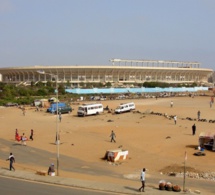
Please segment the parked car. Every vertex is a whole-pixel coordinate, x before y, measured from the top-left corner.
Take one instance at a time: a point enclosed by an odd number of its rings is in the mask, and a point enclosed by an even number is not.
[[[58,108],[58,113],[64,114],[65,113],[71,113],[72,112],[72,108],[69,106],[65,106],[67,107],[62,107]],[[55,114],[57,114],[57,111],[55,111]]]
[[[6,107],[10,107],[17,106],[19,105],[16,103],[9,102],[5,104]]]

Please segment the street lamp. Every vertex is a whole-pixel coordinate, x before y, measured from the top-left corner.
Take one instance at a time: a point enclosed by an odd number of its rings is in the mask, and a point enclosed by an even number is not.
[[[56,143],[55,141],[57,148],[57,176],[59,176],[59,147],[60,143],[59,130],[59,125],[58,120],[59,120],[58,116],[59,118],[58,114],[59,115],[58,111],[59,113],[58,106],[58,75],[47,73],[46,72],[42,70],[38,70],[37,73],[45,75],[49,75],[55,78],[55,82],[56,86],[55,85],[56,97]]]

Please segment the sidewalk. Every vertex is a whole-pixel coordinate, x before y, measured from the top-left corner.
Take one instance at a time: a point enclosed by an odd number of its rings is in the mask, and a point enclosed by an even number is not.
[[[195,194],[190,192],[189,193],[179,192],[178,193],[171,191],[160,191],[157,187],[159,186],[146,185],[145,192],[140,192],[135,188],[131,186],[124,186],[117,184],[109,183],[105,183],[94,181],[83,180],[71,178],[66,178],[55,176],[54,177],[48,176],[44,176],[38,175],[35,173],[25,171],[17,170],[15,172],[2,168],[0,168],[0,174],[1,176],[10,177],[32,181],[40,182],[48,184],[54,184],[72,187],[82,188],[86,189],[103,191],[108,192],[110,192],[122,194],[139,194],[156,195],[169,194],[167,195],[180,194]]]

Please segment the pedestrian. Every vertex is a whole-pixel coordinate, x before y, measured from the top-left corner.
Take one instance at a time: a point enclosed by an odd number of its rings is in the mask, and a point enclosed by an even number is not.
[[[52,176],[56,176],[55,175],[54,163],[51,163],[51,164],[48,169],[48,175]]]
[[[210,108],[212,108],[212,106],[213,102],[211,100],[210,102]]]
[[[200,119],[200,114],[201,114],[199,110],[197,113],[197,117],[199,121]]]
[[[6,159],[6,161],[9,160],[10,162],[9,168],[11,172],[13,168],[14,172],[15,170],[15,169],[13,165],[14,162],[15,164],[15,158],[13,154],[11,152],[8,159]]]
[[[25,108],[24,107],[22,108],[23,116],[25,116],[26,112]]]
[[[18,136],[19,138],[18,130],[17,128],[15,131],[15,140],[17,140]]]
[[[177,116],[175,114],[174,118],[174,122],[176,126],[177,120]]]
[[[173,101],[170,102],[170,107],[173,107]]]
[[[192,133],[194,136],[196,131],[196,127],[195,123],[192,127]]]
[[[60,134],[58,133],[56,133],[56,137],[55,144],[58,145],[60,144]]]
[[[113,130],[112,131],[110,136],[111,138],[111,143],[112,141],[117,142],[115,140],[116,136]]]
[[[21,139],[22,145],[26,146],[27,145],[26,142],[27,139],[24,132],[23,135],[22,134]]]
[[[31,129],[30,138],[33,142],[33,129]]]
[[[15,132],[15,139],[16,141],[20,141],[21,139],[20,135],[19,137],[18,129],[16,129]]]
[[[62,117],[61,112],[59,112],[59,120],[61,123]]]
[[[142,185],[139,189],[140,192],[144,192],[145,184],[145,173],[146,169],[144,167],[142,171],[141,170],[140,180],[142,184]]]
[[[16,129],[15,132],[15,137],[19,136],[18,131],[18,129]]]

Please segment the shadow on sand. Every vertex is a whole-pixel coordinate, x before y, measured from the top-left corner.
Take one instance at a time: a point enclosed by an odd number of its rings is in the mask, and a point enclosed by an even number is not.
[[[197,145],[186,145],[187,148],[191,148],[195,149],[199,146]]]
[[[129,190],[138,192],[140,191],[136,188],[131,187],[127,186],[124,186],[124,188]]]
[[[56,143],[48,143],[52,145],[58,145]],[[64,144],[64,142],[63,142],[59,144],[60,145]]]

